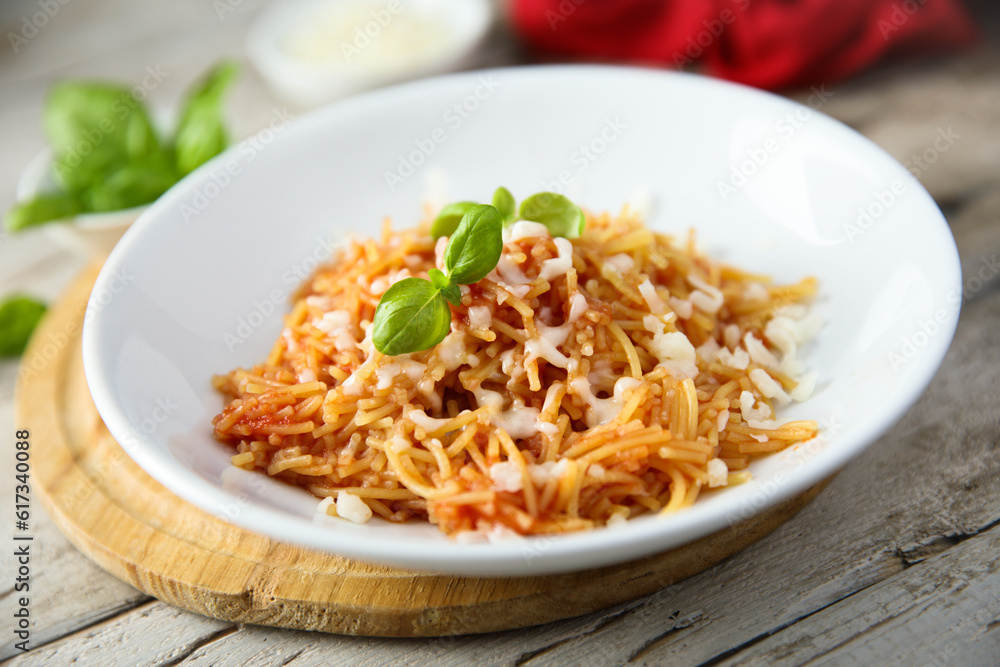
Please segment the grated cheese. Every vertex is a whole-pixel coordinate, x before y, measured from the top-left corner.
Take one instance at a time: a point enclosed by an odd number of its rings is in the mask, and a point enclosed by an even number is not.
[[[372,511],[364,501],[357,496],[345,491],[339,491],[337,495],[336,506],[337,515],[356,524],[363,524],[368,522],[372,516]]]

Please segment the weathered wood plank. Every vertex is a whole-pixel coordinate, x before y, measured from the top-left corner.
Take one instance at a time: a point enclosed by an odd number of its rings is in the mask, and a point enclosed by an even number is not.
[[[18,666],[83,664],[113,667],[138,667],[179,663],[198,648],[236,630],[234,625],[188,613],[154,600],[108,623],[98,625],[14,658],[9,664]]]
[[[995,557],[1000,551],[1000,528],[995,527],[945,552],[913,566],[898,575],[853,595],[734,655],[719,665],[799,665],[874,664],[891,660],[894,664],[995,665],[1000,654],[1000,564]],[[658,657],[654,652],[647,657],[652,661]]]

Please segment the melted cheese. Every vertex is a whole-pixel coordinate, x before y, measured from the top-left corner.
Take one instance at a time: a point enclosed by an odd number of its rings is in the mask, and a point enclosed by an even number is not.
[[[746,350],[738,347],[734,353],[725,348],[721,348],[717,354],[717,360],[724,365],[737,370],[744,370],[748,367],[750,360],[750,356]]]
[[[393,362],[384,364],[376,369],[375,373],[377,380],[376,389],[381,390],[392,386],[394,379],[401,374],[405,374],[411,382],[417,382],[425,373],[427,369],[427,365],[408,358],[408,355],[398,355]]]
[[[561,237],[553,239],[556,246],[558,254],[556,257],[543,261],[540,267],[539,273],[539,277],[550,282],[556,278],[565,274],[572,268],[573,246],[569,240]]]
[[[492,315],[488,306],[473,306],[468,309],[468,315],[470,326],[475,329],[488,329],[492,322]]]
[[[650,350],[658,359],[661,365],[671,372],[676,377],[696,378],[699,373],[696,362],[696,351],[688,338],[681,332],[656,333],[649,345]]]
[[[427,415],[423,409],[412,409],[405,416],[417,426],[421,428],[426,432],[429,433],[437,430],[449,422],[451,418],[433,418]]]
[[[741,415],[745,423],[754,420],[765,420],[770,418],[772,414],[768,405],[763,402],[759,408],[753,408],[756,400],[753,394],[749,391],[744,390],[740,396],[740,401]]]
[[[717,288],[709,284],[693,274],[687,275],[687,280],[692,286],[696,288],[689,297],[692,304],[704,312],[711,314],[717,313],[725,301],[722,292]]]
[[[724,461],[717,458],[709,461],[707,465],[708,485],[711,488],[726,486],[728,481],[728,468]]]
[[[591,384],[586,377],[575,377],[569,384],[569,390],[584,401],[588,405],[584,417],[589,428],[610,422],[621,410],[626,400],[626,392],[630,393],[641,384],[640,380],[629,377],[620,377],[615,383],[612,396],[604,399],[598,398],[592,393]]]
[[[570,310],[568,318],[568,322],[576,322],[580,317],[586,313],[589,308],[589,305],[586,298],[582,293],[577,292],[570,298]]]
[[[538,486],[542,486],[546,484],[551,480],[557,480],[567,473],[569,466],[569,459],[563,458],[556,462],[549,461],[539,464],[528,464],[528,472],[533,483]]]
[[[361,524],[366,523],[372,518],[372,511],[365,502],[357,496],[345,491],[339,491],[337,495],[336,506],[337,515],[354,523]]]
[[[635,264],[633,259],[630,255],[623,253],[618,253],[607,258],[607,262],[611,264],[618,272],[623,273],[631,270]]]
[[[517,492],[522,490],[523,486],[523,479],[521,471],[518,465],[512,461],[505,461],[492,464],[489,468],[489,474],[494,486],[499,490],[510,492]]]
[[[638,285],[638,290],[646,302],[651,312],[656,315],[664,314],[666,308],[663,299],[658,295],[648,277],[643,282]]]
[[[543,224],[536,222],[524,220],[520,220],[509,226],[505,227],[502,232],[502,237],[504,242],[515,242],[527,238],[548,238],[550,235],[548,228]]]
[[[505,430],[513,439],[527,438],[539,432],[539,409],[526,406],[519,398],[515,398],[509,408],[492,416],[491,420],[494,425]]]
[[[669,307],[682,319],[690,319],[693,314],[693,306],[690,300],[682,300],[676,297],[671,296],[668,300]]]
[[[728,423],[730,416],[730,411],[727,409],[723,409],[718,413],[717,420],[717,431],[721,433],[724,431]]]
[[[749,377],[753,385],[766,397],[775,399],[781,404],[786,404],[790,402],[791,398],[784,390],[780,383],[775,380],[763,369],[758,368],[753,370],[749,373]]]
[[[753,332],[748,332],[745,336],[743,341],[752,361],[766,368],[778,369],[779,363],[775,356],[767,349],[763,342],[753,336]]]
[[[530,338],[524,343],[525,355],[525,364],[540,358],[557,367],[567,369],[571,360],[558,350],[558,346],[565,342],[572,325],[566,324],[560,327],[547,327],[538,323],[536,327],[539,334],[539,338]]]

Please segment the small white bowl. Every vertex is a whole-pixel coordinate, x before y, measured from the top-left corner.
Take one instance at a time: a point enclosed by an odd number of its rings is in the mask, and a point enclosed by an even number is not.
[[[251,26],[247,40],[248,57],[276,94],[295,106],[304,109],[313,108],[357,92],[404,80],[458,69],[480,43],[493,20],[492,4],[485,0],[299,0],[290,2],[276,2],[264,9]]]
[[[490,70],[435,78],[359,96],[297,119],[256,155],[235,147],[195,171],[151,206],[114,249],[94,287],[83,329],[83,354],[88,384],[102,419],[128,454],[166,488],[206,511],[274,539],[395,566],[470,575],[527,576],[597,567],[649,555],[732,526],[830,477],[901,418],[928,385],[949,346],[958,319],[962,281],[954,238],[934,201],[905,168],[864,137],[813,109],[760,91],[706,78],[639,68],[562,66]],[[622,525],[578,533],[485,544],[457,544],[426,523],[393,524],[377,519],[358,526],[332,517],[316,521],[317,499],[296,487],[230,466],[233,449],[213,440],[211,419],[225,404],[210,382],[211,375],[263,360],[281,331],[288,296],[328,253],[331,241],[349,234],[369,235],[387,214],[402,229],[420,221],[428,178],[439,171],[449,174],[449,198],[485,201],[499,184],[521,197],[542,189],[563,189],[591,211],[617,210],[640,189],[653,196],[649,227],[681,237],[693,226],[708,253],[725,262],[790,283],[812,274],[820,283],[815,309],[826,325],[800,356],[820,376],[814,395],[779,412],[779,419],[817,419],[825,440],[759,458],[749,465],[754,481],[700,497],[693,507],[667,517],[641,516]],[[468,99],[466,118],[442,119],[442,110]]]
[[[108,255],[128,228],[148,206],[147,204],[131,208],[106,212],[81,214],[65,220],[46,223],[38,228],[55,243],[79,255],[101,260]],[[47,148],[30,160],[22,172],[16,188],[17,202],[25,201],[40,193],[52,191],[57,187],[52,168],[52,153]]]

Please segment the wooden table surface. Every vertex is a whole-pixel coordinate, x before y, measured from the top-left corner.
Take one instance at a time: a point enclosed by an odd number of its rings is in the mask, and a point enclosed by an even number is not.
[[[821,110],[850,124],[912,168],[946,214],[961,254],[966,291],[955,341],[930,388],[896,426],[844,469],[810,506],[770,536],[706,572],[619,607],[550,625],[492,635],[418,640],[368,639],[236,625],[184,612],[139,593],[87,561],[52,525],[36,502],[32,509],[31,652],[20,654],[13,633],[15,562],[12,541],[0,548],[0,657],[18,665],[396,665],[835,664],[1000,665],[1000,274],[1000,50],[995,18],[986,27],[994,35],[981,48],[959,55],[883,67],[852,82],[826,88],[832,94]],[[126,82],[141,80],[148,66],[166,73],[152,95],[153,104],[172,105],[186,85],[216,59],[229,54],[242,58],[245,29],[262,3],[257,0],[180,1],[80,0],[58,5],[58,11],[15,53],[8,36],[45,3],[5,3],[0,18],[4,43],[0,49],[0,210],[10,206],[20,168],[44,146],[39,119],[44,92],[58,78],[101,76]],[[84,265],[81,259],[56,248],[40,233],[0,237],[0,294],[23,289],[52,300]],[[14,431],[32,425],[16,423],[13,408],[16,363],[0,362],[0,428],[4,475],[0,478],[1,536],[14,534]],[[281,106],[248,66],[229,107],[238,135],[261,129]],[[475,65],[515,63],[523,58],[508,36],[498,29]]]

